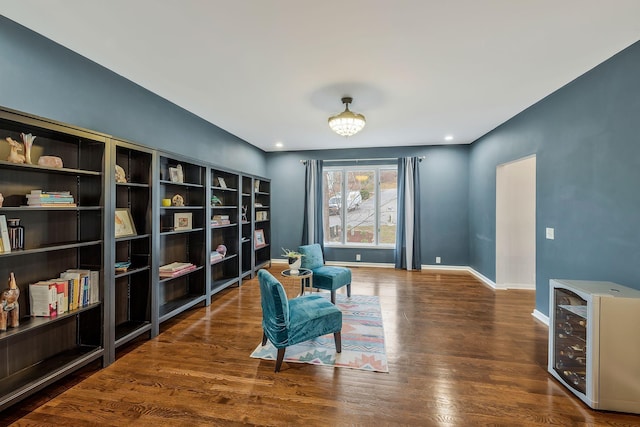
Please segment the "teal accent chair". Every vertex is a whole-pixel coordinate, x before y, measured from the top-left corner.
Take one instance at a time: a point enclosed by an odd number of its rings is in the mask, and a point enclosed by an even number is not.
[[[301,268],[310,269],[313,273],[312,281],[314,288],[328,290],[331,292],[331,302],[335,305],[335,298],[336,290],[347,285],[347,295],[351,297],[351,283],[352,277],[350,269],[345,267],[331,266],[325,266],[322,250],[319,244],[312,244],[299,247],[298,252],[304,255],[302,258]]]
[[[267,270],[261,269],[258,274],[261,295],[263,336],[262,343],[264,347],[268,338],[277,350],[275,372],[279,372],[284,358],[286,347],[331,333],[334,333],[336,352],[341,353],[341,342],[342,312],[333,304],[320,295],[306,295],[288,300],[286,293],[281,283]]]

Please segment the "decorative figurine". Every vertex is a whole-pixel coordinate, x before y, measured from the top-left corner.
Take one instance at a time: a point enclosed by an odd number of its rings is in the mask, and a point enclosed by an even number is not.
[[[184,199],[181,195],[177,194],[172,197],[172,205],[177,207],[181,207],[184,206]]]
[[[120,166],[116,164],[115,167],[115,182],[118,183],[127,183],[126,176],[124,169]]]
[[[247,212],[248,208],[246,205],[243,205],[242,208],[242,222],[244,223],[248,222]]]
[[[10,145],[10,153],[7,159],[8,162],[20,164],[25,163],[25,156],[17,152],[22,151],[22,144],[19,142],[14,140],[10,137],[6,137],[5,139]]]
[[[43,166],[58,168],[62,168],[63,167],[63,163],[61,158],[56,156],[41,156],[38,160],[38,165]]]
[[[227,251],[227,247],[224,245],[221,244],[217,246],[216,251],[217,252],[222,255],[223,259],[226,255]]]
[[[20,290],[17,286],[13,272],[11,272],[8,283],[9,284],[9,288],[3,291],[0,297],[0,307],[3,307],[0,311],[0,331],[4,331],[9,327],[19,327],[19,304],[18,299],[20,294]]]
[[[33,143],[33,141],[37,138],[31,134],[28,134],[20,133],[24,146],[25,160],[27,164],[32,164],[31,157],[31,150]]]

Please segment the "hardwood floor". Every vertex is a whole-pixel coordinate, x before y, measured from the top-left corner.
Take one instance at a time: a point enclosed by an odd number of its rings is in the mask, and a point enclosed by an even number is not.
[[[261,339],[261,309],[257,279],[245,282],[242,287],[229,289],[218,295],[210,307],[194,309],[162,325],[162,333],[154,340],[141,342],[123,350],[114,364],[100,371],[93,365],[0,413],[0,424],[81,426],[86,425],[135,426],[214,425],[364,425],[477,426],[486,425],[515,426],[551,425],[560,426],[640,426],[640,415],[592,411],[546,373],[547,327],[533,319],[534,291],[494,291],[466,273],[444,272],[411,272],[374,268],[354,268],[352,292],[361,295],[380,295],[390,373],[378,373],[283,362],[281,373],[274,374],[274,362],[248,358]],[[290,298],[299,291],[294,283],[285,285]],[[276,265],[271,270],[276,274],[282,269]]]

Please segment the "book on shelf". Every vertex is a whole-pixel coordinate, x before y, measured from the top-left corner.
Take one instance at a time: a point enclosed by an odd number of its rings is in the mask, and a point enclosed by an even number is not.
[[[175,277],[196,269],[196,267],[194,264],[185,262],[174,262],[160,267],[160,272],[159,274],[161,278]]]
[[[41,190],[33,190],[28,194],[26,195],[27,201],[27,206],[38,207],[77,207],[73,196],[69,191],[61,192],[45,192]]]
[[[159,273],[160,278],[167,278],[176,277],[184,274],[190,271],[196,270],[196,266],[193,264],[189,265],[191,266],[175,271],[160,271],[160,275]]]
[[[60,278],[68,280],[69,284],[69,310],[75,310],[82,307],[81,300],[83,285],[81,281],[81,277],[79,273],[69,272],[64,272],[60,274]]]
[[[176,272],[194,265],[194,264],[186,262],[174,262],[167,264],[160,267],[160,272]]]
[[[58,313],[57,307],[58,303],[58,295],[56,282],[51,280],[49,281],[40,281],[29,286],[30,315],[40,317],[56,317]]]
[[[216,251],[210,253],[210,262],[213,262],[218,261],[223,259],[224,257],[222,254]]]

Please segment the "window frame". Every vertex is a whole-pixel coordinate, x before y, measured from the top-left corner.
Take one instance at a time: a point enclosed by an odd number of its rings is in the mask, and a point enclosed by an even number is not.
[[[325,232],[324,241],[324,246],[332,248],[351,248],[374,249],[385,249],[383,250],[395,249],[395,243],[380,243],[381,224],[380,223],[382,201],[381,198],[381,172],[387,170],[395,171],[397,176],[398,165],[394,163],[385,163],[383,164],[361,165],[357,164],[341,165],[327,165],[323,167],[323,181],[326,171],[338,171],[342,173],[340,189],[341,199],[340,206],[347,206],[349,173],[357,173],[358,171],[373,172],[374,195],[375,199],[374,230],[374,242],[369,244],[365,243],[347,242],[347,221],[348,209],[340,209],[341,242],[327,241]],[[328,203],[331,198],[337,196],[326,194],[326,182],[323,186],[323,207],[322,211],[324,215],[329,213],[329,207]],[[396,227],[398,214],[397,203],[397,184],[396,187]]]

